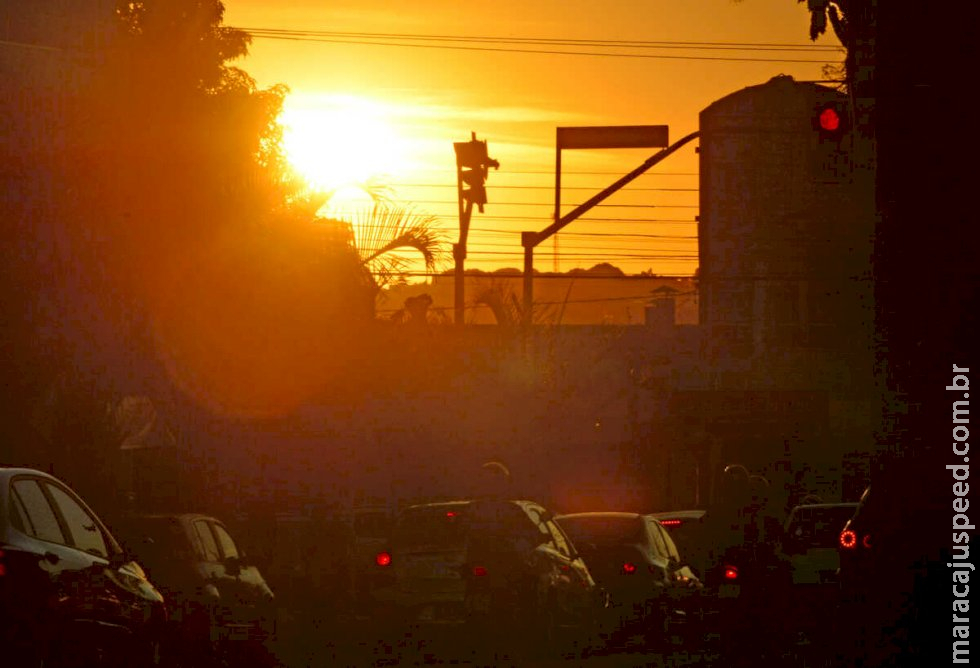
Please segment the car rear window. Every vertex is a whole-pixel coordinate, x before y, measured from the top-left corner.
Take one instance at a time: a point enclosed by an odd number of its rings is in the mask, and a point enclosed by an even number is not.
[[[645,541],[643,530],[644,524],[639,518],[631,517],[589,516],[559,518],[558,522],[576,545],[590,543],[600,546],[641,543]]]
[[[789,523],[787,533],[789,537],[811,547],[818,547],[835,548],[840,532],[849,519],[854,515],[855,505],[804,508],[795,509]]]
[[[165,559],[175,558],[184,559],[190,554],[183,531],[175,519],[164,517],[142,517],[128,519],[120,524],[119,537],[139,557],[151,565]]]
[[[392,544],[400,549],[446,549],[462,547],[465,542],[465,525],[466,506],[429,506],[408,508],[402,514],[396,524],[392,536]]]
[[[677,546],[682,555],[695,548],[698,542],[701,524],[701,520],[694,518],[668,519],[663,525],[665,529]]]

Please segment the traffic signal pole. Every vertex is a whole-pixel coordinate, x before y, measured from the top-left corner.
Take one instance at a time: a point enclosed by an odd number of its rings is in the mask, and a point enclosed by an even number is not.
[[[473,206],[471,201],[464,201],[462,194],[462,183],[460,179],[458,187],[460,193],[459,200],[459,220],[460,230],[458,243],[453,244],[454,269],[454,320],[457,325],[462,325],[464,321],[464,315],[465,295],[464,291],[466,251],[469,226]]]
[[[456,158],[459,225],[460,229],[458,242],[453,245],[454,268],[454,320],[457,325],[464,325],[465,295],[465,263],[468,234],[473,205],[482,213],[487,202],[485,184],[489,168],[499,169],[499,162],[488,157],[487,141],[478,141],[474,131],[469,142],[454,142]]]

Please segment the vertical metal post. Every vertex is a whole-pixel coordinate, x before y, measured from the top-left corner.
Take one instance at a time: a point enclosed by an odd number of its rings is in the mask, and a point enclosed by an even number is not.
[[[526,330],[529,330],[532,322],[533,290],[533,253],[534,247],[537,242],[536,233],[532,232],[522,232],[522,244],[524,248],[523,296],[522,324]]]
[[[556,141],[556,157],[555,180],[555,201],[553,221],[556,225],[561,218],[561,186],[562,148],[560,142]],[[557,232],[554,236],[554,270],[557,274],[559,270],[559,246]]]
[[[456,325],[462,325],[464,314],[464,266],[466,254],[465,240],[468,227],[468,219],[464,202],[462,168],[457,157],[458,216],[460,229],[460,237],[459,242],[453,245],[453,255],[455,264],[454,283],[454,320]]]

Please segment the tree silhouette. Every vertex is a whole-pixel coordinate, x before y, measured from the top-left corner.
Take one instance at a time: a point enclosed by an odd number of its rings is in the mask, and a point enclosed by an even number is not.
[[[872,3],[867,0],[796,0],[800,2],[807,1],[810,14],[810,39],[815,40],[826,32],[828,23],[839,41],[846,49],[845,68],[845,79],[848,89],[860,95],[867,94],[864,90],[854,90],[855,86],[861,88],[866,82],[861,75],[861,67],[873,57],[875,25]]]

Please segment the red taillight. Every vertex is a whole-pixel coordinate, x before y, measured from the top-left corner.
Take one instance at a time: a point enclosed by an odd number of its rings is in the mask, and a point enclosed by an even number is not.
[[[375,560],[376,564],[380,567],[387,567],[391,565],[392,559],[391,555],[386,552],[381,552],[376,555]]]
[[[872,547],[871,540],[871,536],[870,534],[866,534],[863,538],[862,540],[862,544],[865,548],[869,549]]]
[[[478,577],[485,577],[488,573],[486,567],[482,566],[474,566],[472,569],[473,576]]]
[[[0,578],[7,574],[5,565],[4,560],[5,555],[3,550],[0,550]]]
[[[660,521],[661,525],[668,527],[678,526],[682,524],[682,520],[678,519],[667,519]]]
[[[738,579],[738,569],[734,566],[729,565],[725,566],[724,573],[724,579],[728,581],[733,581]]]
[[[447,511],[446,513],[446,517],[450,519],[454,518],[456,517],[456,513],[453,511]]]
[[[856,547],[857,543],[857,537],[855,532],[849,529],[845,529],[840,533],[839,542],[840,546],[845,549],[852,549]]]
[[[630,562],[625,562],[622,566],[622,572],[625,574],[630,574],[635,573],[637,569],[636,565]]]

